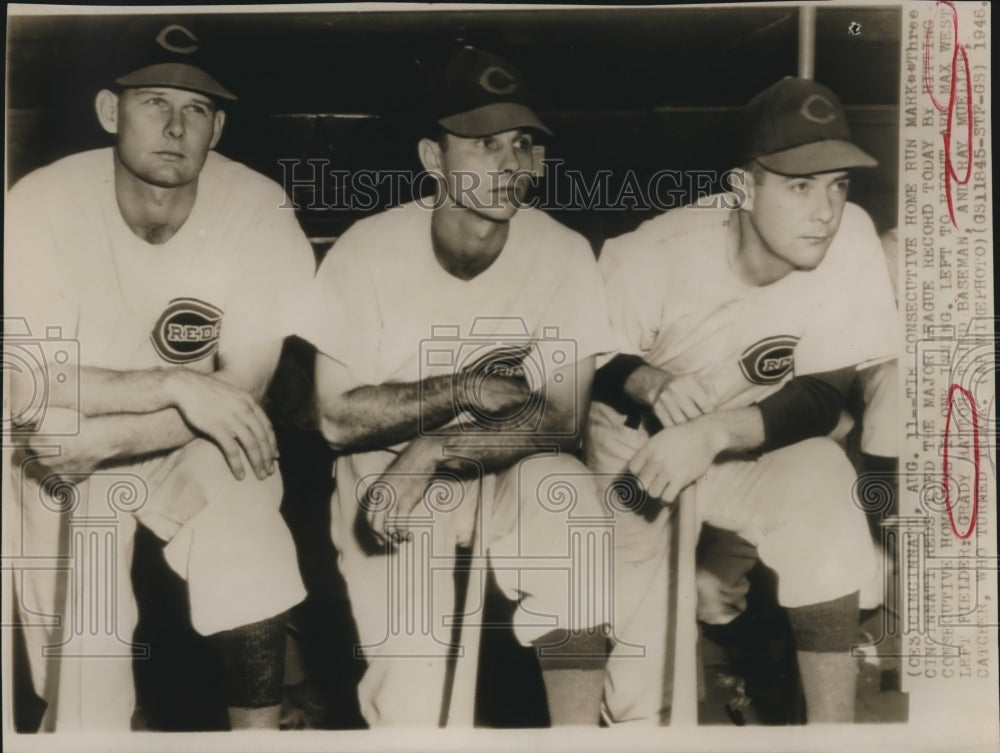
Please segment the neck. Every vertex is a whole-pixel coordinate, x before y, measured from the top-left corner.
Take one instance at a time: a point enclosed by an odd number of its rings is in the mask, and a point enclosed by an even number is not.
[[[197,195],[197,181],[175,187],[163,187],[150,184],[142,180],[124,166],[116,153],[115,158],[115,192],[118,206],[124,221],[134,234],[151,244],[158,245],[166,242],[181,228],[189,216]]]
[[[431,228],[434,252],[438,262],[446,272],[465,281],[473,278],[491,266],[503,249],[509,233],[509,222],[492,220],[479,216],[467,209],[454,207],[449,201],[434,210]]]
[[[756,229],[749,211],[737,210],[738,221],[730,224],[730,248],[735,248],[733,256],[733,267],[739,278],[745,283],[756,286],[765,286],[781,279],[794,270],[789,263],[775,255]]]

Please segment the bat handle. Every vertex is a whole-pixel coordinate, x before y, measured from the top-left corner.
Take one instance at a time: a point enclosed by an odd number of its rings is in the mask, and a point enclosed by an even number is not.
[[[673,610],[675,622],[675,641],[673,649],[673,678],[671,710],[671,725],[695,726],[698,722],[698,627],[696,618],[697,594],[695,575],[695,554],[699,529],[694,486],[689,486],[681,494],[676,507],[672,538],[677,548],[676,597]]]

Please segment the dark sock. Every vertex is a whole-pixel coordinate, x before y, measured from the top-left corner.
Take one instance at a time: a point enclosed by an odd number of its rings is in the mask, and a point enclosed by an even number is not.
[[[547,634],[536,642],[549,711],[551,725],[595,725],[599,723],[604,681],[604,668],[607,660],[608,640],[603,628],[572,632],[557,630]]]
[[[857,639],[859,612],[859,591],[830,601],[794,608],[787,610],[797,651],[824,652],[846,652]]]
[[[551,669],[585,669],[602,668],[607,660],[608,650],[608,638],[602,628],[594,628],[589,630],[572,632],[560,629],[548,633],[537,640],[535,644],[538,653],[539,663],[543,671]]]
[[[286,640],[287,612],[268,619],[212,635],[209,639],[220,657],[223,668],[227,706],[233,708],[263,708],[281,703],[283,690],[283,675]]]

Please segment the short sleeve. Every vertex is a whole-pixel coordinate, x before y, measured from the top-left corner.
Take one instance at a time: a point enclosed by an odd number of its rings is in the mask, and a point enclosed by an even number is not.
[[[603,278],[609,310],[609,315],[618,350],[623,353],[642,356],[651,349],[661,326],[659,299],[646,289],[649,280],[656,276],[649,270],[638,269],[634,258],[637,250],[634,246],[635,239],[632,235],[606,241],[599,260],[599,267]]]
[[[593,356],[617,351],[617,342],[612,329],[604,285],[590,246],[582,237],[576,236],[573,240],[573,248],[567,264],[540,319],[541,326],[550,330],[535,333],[541,346],[546,340],[557,338],[564,343],[571,340],[577,361]]]
[[[796,374],[811,374],[852,366],[862,367],[895,357],[899,348],[899,321],[892,288],[881,242],[868,215],[855,204],[846,207],[840,230],[828,255],[829,267],[821,277],[823,301],[797,347],[795,355]]]
[[[238,271],[224,320],[220,344],[222,352],[281,339],[293,332],[293,308],[299,304],[312,279],[315,268],[315,258],[310,245],[299,225],[292,208],[282,208],[272,200],[260,202],[252,222],[243,235],[244,241],[239,255],[244,268]]]
[[[326,255],[295,316],[295,333],[315,346],[317,350],[344,366],[359,384],[377,383],[376,362],[380,341],[380,322],[376,293],[369,268],[364,262],[364,241],[353,228],[343,235]]]
[[[19,326],[9,322],[5,327],[5,336],[15,334],[11,328],[15,327],[37,339],[56,337],[71,338],[77,335],[79,298],[71,282],[72,276],[60,254],[47,209],[52,204],[45,196],[44,186],[35,174],[25,178],[8,193],[6,201],[4,235],[4,316],[20,320]]]

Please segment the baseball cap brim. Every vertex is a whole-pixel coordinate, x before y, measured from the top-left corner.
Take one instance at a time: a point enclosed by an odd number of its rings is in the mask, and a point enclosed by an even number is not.
[[[810,143],[766,155],[759,155],[755,159],[769,171],[785,175],[807,175],[859,167],[874,167],[878,165],[878,161],[850,142],[836,139]]]
[[[116,79],[116,83],[126,87],[149,86],[161,86],[195,91],[219,98],[234,101],[238,98],[225,88],[205,71],[192,65],[180,63],[161,63],[140,68]]]
[[[552,136],[552,133],[531,109],[522,104],[510,102],[500,102],[486,105],[440,119],[439,124],[448,131],[458,136],[475,138],[520,128],[532,128]]]

